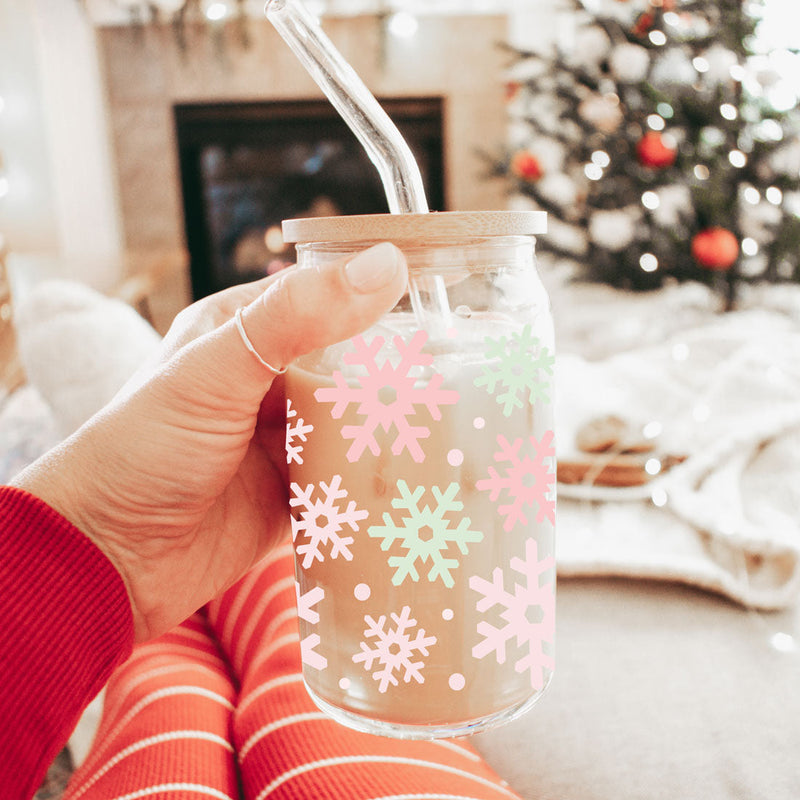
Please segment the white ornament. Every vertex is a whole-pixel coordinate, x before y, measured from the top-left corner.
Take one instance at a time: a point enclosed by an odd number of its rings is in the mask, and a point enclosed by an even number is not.
[[[537,155],[543,168],[546,173],[562,171],[566,156],[566,148],[562,143],[550,138],[543,137],[537,139],[535,145]]]
[[[620,251],[627,247],[635,238],[638,213],[634,213],[624,209],[617,210],[601,210],[594,212],[589,223],[589,236],[592,242],[604,249],[614,252]]]
[[[651,212],[654,220],[659,226],[667,228],[678,224],[683,213],[692,207],[691,192],[687,186],[680,184],[675,184],[660,188],[657,193],[659,202],[658,207]]]
[[[596,95],[590,95],[578,105],[578,113],[581,118],[595,126],[601,132],[609,134],[615,132],[623,120],[623,113],[619,106],[619,102],[604,96]]]
[[[588,246],[587,238],[585,233],[581,227],[563,222],[552,216],[548,217],[548,229],[547,238],[550,243],[562,250],[576,257],[582,256],[586,254]]]
[[[800,217],[800,192],[788,192],[784,194],[783,205],[787,212],[797,217]]]
[[[798,97],[797,90],[793,87],[789,81],[782,81],[771,87],[764,93],[768,104],[777,112],[789,112],[798,105]]]
[[[763,253],[758,255],[749,257],[742,260],[739,266],[742,275],[746,277],[756,277],[764,273],[768,266],[768,258]]]
[[[570,51],[567,55],[567,59],[570,64],[577,67],[583,67],[589,69],[596,69],[609,52],[611,46],[611,42],[608,36],[601,28],[594,26],[584,26],[575,34],[575,38]]]
[[[735,66],[738,62],[736,54],[721,44],[714,44],[701,55],[708,64],[708,68],[703,77],[705,82],[713,84],[725,83],[731,79],[731,67]]]
[[[677,38],[683,41],[707,37],[710,33],[710,24],[707,18],[703,15],[688,13],[665,12],[664,17],[664,21],[668,27],[672,38]]]
[[[577,199],[578,189],[574,181],[564,173],[555,172],[545,174],[537,183],[537,189],[544,198],[562,207],[566,207],[573,206]]]
[[[781,81],[781,74],[770,64],[755,71],[754,76],[758,84],[758,89],[768,89],[778,85]]]
[[[529,124],[523,119],[512,117],[508,127],[508,139],[511,149],[515,151],[527,147],[530,140],[531,132]]]
[[[655,86],[668,86],[694,83],[697,77],[697,72],[686,52],[680,48],[673,48],[663,53],[653,66],[651,74],[651,80]]]
[[[514,81],[522,83],[529,81],[538,80],[546,75],[547,69],[547,65],[545,61],[541,59],[527,58],[516,62],[504,72],[506,81]]]
[[[746,204],[741,205],[740,223],[741,231],[744,235],[762,243],[770,241],[774,238],[774,229],[780,222],[782,218],[782,212],[780,208],[766,201],[762,201],[758,205]]]
[[[772,153],[769,159],[769,164],[772,170],[778,173],[793,177],[797,177],[800,172],[800,140],[792,140],[787,144],[779,148]]]
[[[626,83],[639,83],[645,79],[650,65],[650,55],[644,47],[631,43],[624,43],[617,46],[612,52],[610,58],[610,68],[616,79]]]
[[[619,0],[582,0],[583,6],[592,14],[596,17],[607,17],[615,19],[624,24],[632,24],[640,10],[638,3],[624,2],[619,2]]]
[[[558,99],[553,93],[546,94],[542,93],[532,94],[525,91],[522,96],[526,102],[522,105],[524,116],[536,120],[538,125],[545,130],[558,130],[560,124],[560,107]]]

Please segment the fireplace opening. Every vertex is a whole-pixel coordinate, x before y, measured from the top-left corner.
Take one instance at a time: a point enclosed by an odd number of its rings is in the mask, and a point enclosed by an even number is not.
[[[354,135],[326,100],[252,103],[190,104],[174,106],[182,186],[186,240],[189,252],[192,293],[194,300],[232,285],[253,280],[280,269],[296,260],[293,246],[284,244],[279,225],[287,218],[388,212],[388,207],[378,173]],[[403,134],[419,165],[430,209],[445,210],[443,138],[443,99],[439,98],[381,99],[381,104]]]

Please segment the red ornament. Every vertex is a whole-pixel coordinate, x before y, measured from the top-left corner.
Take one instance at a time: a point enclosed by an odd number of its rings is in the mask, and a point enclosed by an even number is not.
[[[691,245],[692,255],[699,264],[705,268],[712,270],[723,271],[727,270],[735,263],[739,256],[739,242],[733,233],[723,227],[712,227],[699,232],[693,237]]]
[[[675,161],[677,154],[676,148],[670,145],[658,131],[647,131],[638,143],[636,149],[639,162],[644,166],[656,169],[670,167]]]
[[[543,174],[543,170],[540,162],[538,158],[527,150],[516,152],[510,161],[510,170],[512,174],[521,179],[527,181],[535,181],[541,178]]]
[[[643,37],[650,31],[654,21],[654,15],[648,11],[640,15],[636,21],[632,30],[633,35],[639,37]]]
[[[509,103],[516,99],[522,87],[521,83],[517,81],[509,81],[505,83],[505,101]]]

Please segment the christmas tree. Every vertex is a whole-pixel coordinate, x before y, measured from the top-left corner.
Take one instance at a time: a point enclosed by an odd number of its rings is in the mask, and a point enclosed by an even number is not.
[[[734,306],[737,288],[747,281],[800,281],[800,118],[795,91],[781,78],[780,56],[798,66],[795,51],[759,52],[758,27],[763,0],[574,0],[574,28],[568,44],[562,43],[547,54],[511,49],[513,60],[509,70],[510,149],[493,163],[497,172],[510,178],[515,192],[550,214],[550,233],[539,242],[539,248],[577,263],[583,277],[630,289],[652,289],[671,281],[697,280],[720,290],[727,308]]]

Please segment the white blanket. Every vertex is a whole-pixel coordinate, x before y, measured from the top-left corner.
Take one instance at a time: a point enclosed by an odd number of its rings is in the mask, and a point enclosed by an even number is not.
[[[717,590],[747,605],[773,609],[796,602],[800,593],[800,324],[785,310],[755,309],[695,317],[693,327],[663,336],[664,329],[675,325],[675,297],[664,293],[649,297],[649,304],[626,316],[630,331],[629,346],[638,340],[636,317],[657,337],[660,326],[663,341],[594,360],[562,352],[557,361],[557,400],[559,455],[572,454],[575,431],[585,421],[611,413],[642,424],[656,423],[661,430],[659,442],[665,452],[689,456],[686,461],[643,487],[624,489],[559,485],[558,562],[561,575],[607,574],[676,579]],[[615,303],[606,308],[607,318],[626,319],[623,304]]]
[[[84,285],[69,280],[49,280],[36,285],[14,311],[20,357],[28,379],[50,406],[58,429],[65,436],[71,433],[111,399],[134,372],[158,346],[160,338],[154,329],[129,305],[120,300],[107,297]]]
[[[684,286],[672,291],[633,296],[603,288],[571,287],[553,293],[558,335],[557,398],[559,454],[569,454],[576,429],[583,422],[610,412],[642,423],[658,422],[663,430],[658,440],[668,452],[689,455],[687,460],[647,486],[631,490],[559,485],[557,552],[559,575],[613,575],[679,580],[724,593],[739,602],[761,608],[778,608],[795,602],[800,594],[800,306],[800,294],[788,290],[755,299],[756,309],[715,315],[703,287]],[[62,432],[67,435],[106,402],[157,345],[157,335],[131,308],[78,285],[62,282],[43,283],[34,290],[17,316],[21,353],[28,377],[51,407]]]

